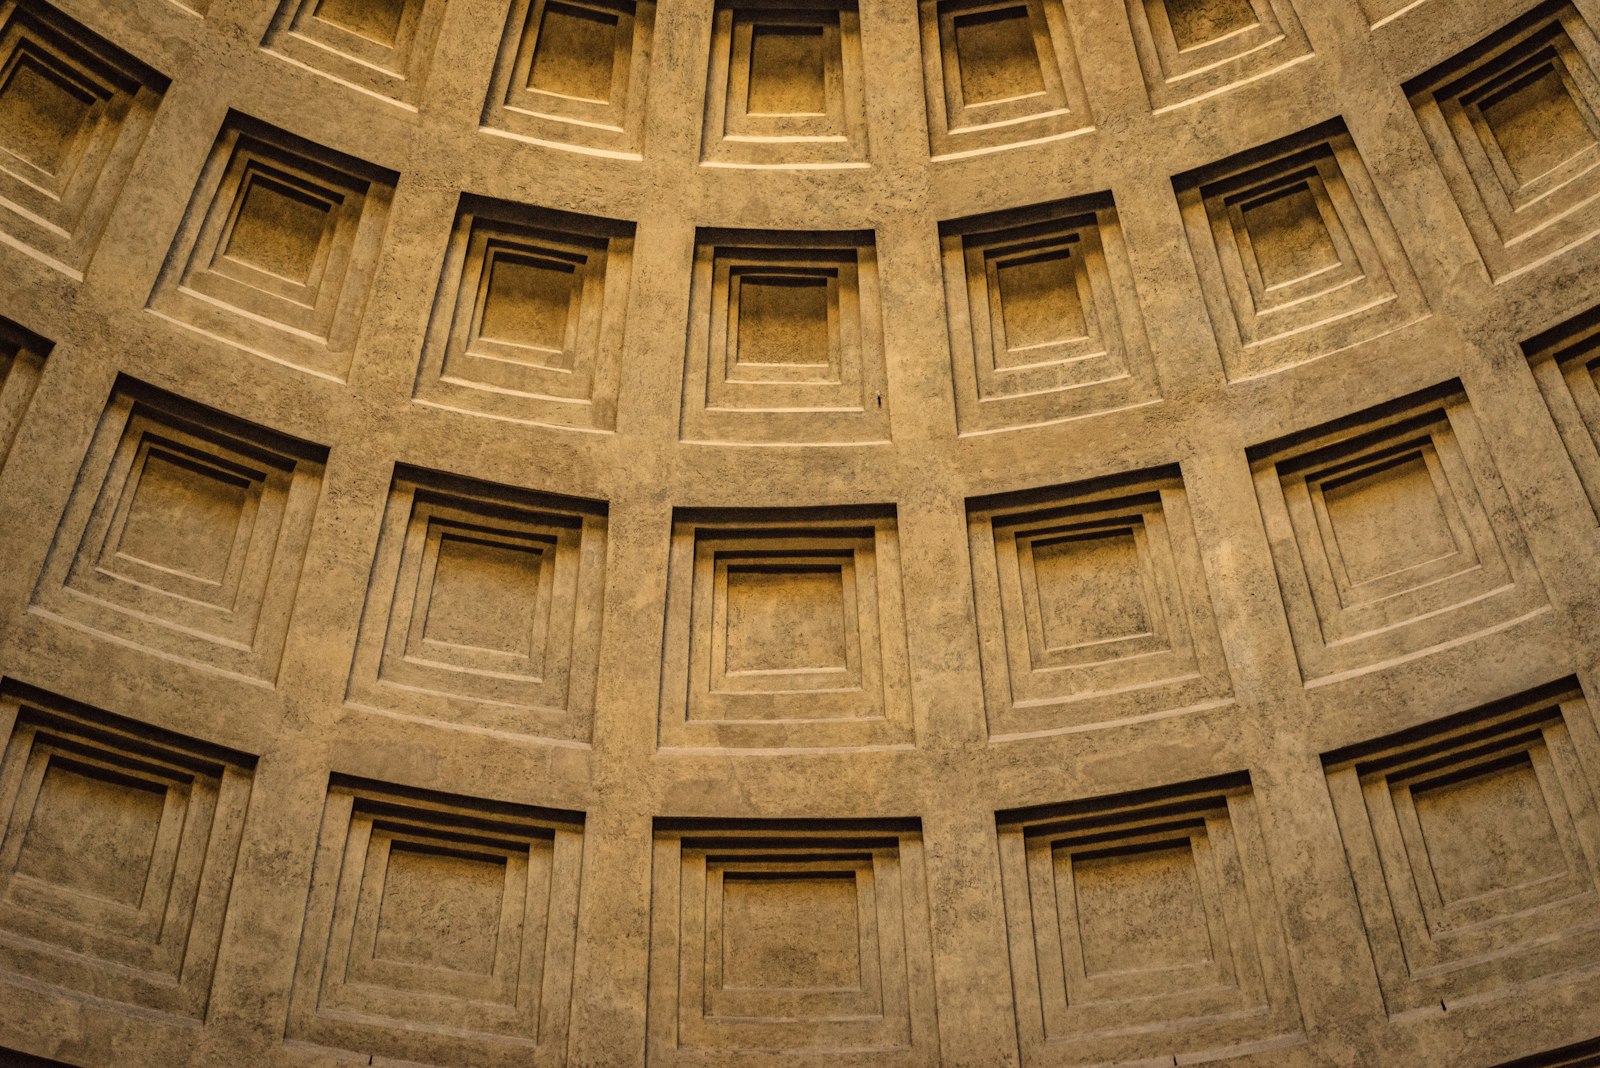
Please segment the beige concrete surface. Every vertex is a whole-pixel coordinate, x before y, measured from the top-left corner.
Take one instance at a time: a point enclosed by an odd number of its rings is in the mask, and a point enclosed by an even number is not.
[[[0,1063],[96,1066],[526,1065],[1509,1066],[1600,1064],[1600,27],[1600,0],[211,0],[5,0],[0,29]]]

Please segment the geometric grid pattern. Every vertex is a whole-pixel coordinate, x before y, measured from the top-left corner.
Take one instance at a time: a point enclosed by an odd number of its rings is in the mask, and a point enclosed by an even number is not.
[[[0,178],[57,167],[62,199],[0,190],[0,670],[18,707],[0,780],[34,766],[38,795],[3,795],[29,911],[0,908],[0,1048],[82,1065],[306,1065],[334,1060],[628,1065],[672,1055],[709,1063],[1114,1061],[1494,1065],[1591,1061],[1600,981],[1589,904],[1600,591],[1591,329],[1600,294],[1593,157],[1593,0],[935,0],[912,4],[199,0],[30,1],[0,10]],[[236,818],[191,824],[205,856],[160,844],[233,780]],[[133,890],[194,908],[150,940]],[[88,190],[79,222],[48,214]],[[1354,774],[1359,806],[1330,800]]]

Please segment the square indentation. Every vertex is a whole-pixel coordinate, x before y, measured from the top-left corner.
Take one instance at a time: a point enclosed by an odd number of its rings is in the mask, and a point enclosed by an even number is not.
[[[15,718],[0,766],[5,810],[0,812],[0,964],[21,975],[49,976],[52,984],[160,1012],[203,1019],[250,788],[254,758],[160,732],[20,687],[8,691],[4,701]]]
[[[1129,530],[1033,539],[1029,560],[1037,586],[1042,635],[1046,649],[1054,651],[1149,634],[1150,625],[1146,591],[1135,535]]]
[[[726,580],[728,642],[725,665],[730,674],[773,673],[813,670],[845,670],[849,662],[847,610],[853,606],[846,595],[843,565],[791,563],[780,560],[755,561],[745,564],[728,564]]]
[[[751,27],[748,92],[745,109],[748,114],[769,116],[826,114],[827,106],[828,65],[825,56],[825,29],[819,25],[764,25],[757,23]]]
[[[77,279],[88,262],[168,83],[166,79],[49,6],[25,1],[0,11],[0,227],[58,269]]]
[[[391,46],[395,44],[404,14],[410,0],[315,0],[313,16],[381,45]]]
[[[483,117],[485,126],[508,134],[596,152],[637,154],[642,146],[642,122],[654,11],[654,2],[627,0],[514,0]]]
[[[1113,205],[1107,196],[946,223],[941,228],[958,422],[963,435],[1058,421],[1129,407],[1155,398],[1157,385],[1132,274]]]
[[[392,487],[347,694],[350,701],[420,718],[577,742],[589,740],[599,629],[606,518],[603,506],[409,470],[401,471]]]
[[[263,47],[322,74],[339,85],[384,98],[414,111],[425,83],[444,6],[443,0],[283,0],[262,42]]]
[[[793,825],[657,821],[653,870],[649,1058],[669,1064],[699,1064],[715,1058],[780,1053],[822,1055],[846,1065],[923,1065],[936,1060],[931,989],[920,984],[931,968],[920,835],[914,823]]]
[[[120,775],[113,769],[64,758],[50,762],[39,785],[32,814],[25,828],[16,873],[95,898],[138,908],[149,877],[165,806],[166,792],[150,781]]]
[[[970,106],[1045,94],[1046,88],[1029,12],[1025,4],[956,14],[952,20],[955,50],[959,58],[962,100]]]
[[[521,1057],[541,1063],[565,1047],[582,844],[581,815],[386,787],[380,784],[334,776],[330,784],[319,837],[290,1009],[289,1037],[384,1056],[427,1057],[434,1063],[465,1066]]]
[[[1537,67],[1519,81],[1486,95],[1478,104],[1483,119],[1520,186],[1526,186],[1594,146],[1597,139],[1580,107],[1575,102],[1568,86],[1553,67]]]
[[[536,44],[532,56],[527,84],[530,89],[574,99],[610,103],[614,80],[617,36],[621,17],[617,12],[553,2],[545,5]]]
[[[18,49],[0,84],[0,145],[27,163],[53,177],[58,177],[78,138],[100,99],[92,89],[77,84],[70,72],[62,70],[30,50]]]
[[[1312,55],[1294,7],[1294,0],[1127,0],[1129,20],[1151,102],[1158,110],[1182,105],[1274,74]]]
[[[1542,583],[1532,569],[1519,527],[1509,522],[1500,477],[1488,457],[1466,399],[1455,382],[1298,435],[1295,444],[1266,444],[1252,449],[1257,486],[1302,667],[1308,681],[1338,673],[1373,669],[1540,611],[1546,600]]]
[[[498,855],[397,843],[391,845],[384,872],[373,959],[479,975],[492,975],[507,874],[507,859]]]
[[[303,288],[312,281],[337,203],[259,174],[251,174],[219,251],[222,255]]]
[[[1427,855],[1440,861],[1433,872],[1442,902],[1448,904],[1542,881],[1566,873],[1566,861],[1536,770],[1527,753],[1519,753],[1502,762],[1468,768],[1461,772],[1412,785],[1410,798]],[[1451,864],[1450,858],[1474,855],[1473,863]]]
[[[786,991],[853,991],[862,989],[860,907],[854,871],[823,871],[725,872],[722,882],[723,989]]]
[[[885,368],[874,249],[869,234],[761,234],[744,231],[702,231],[696,257],[691,296],[693,317],[687,350],[681,432],[686,440],[787,444],[885,440],[889,434]]]
[[[1498,281],[1522,272],[1583,241],[1600,229],[1600,81],[1595,73],[1600,62],[1600,42],[1571,3],[1546,3],[1404,86],[1492,276]]]
[[[1349,586],[1355,587],[1425,565],[1460,552],[1463,547],[1458,538],[1459,518],[1453,527],[1440,494],[1441,488],[1423,453],[1403,450],[1400,455],[1383,459],[1379,463],[1320,483],[1323,507],[1334,542],[1329,548],[1337,552]]]
[[[1179,52],[1189,51],[1222,38],[1259,26],[1259,20],[1250,0],[1157,0],[1162,3]]]
[[[892,515],[875,511],[801,512],[681,513],[676,521],[670,562],[667,638],[661,697],[661,745],[675,747],[718,744],[742,747],[903,743],[911,739],[905,632],[895,525]]]
[[[1158,471],[1116,480],[969,501],[968,518],[989,727],[992,737],[1003,738],[1110,723],[1155,712],[1214,703],[1228,694],[1229,682],[1182,484],[1175,471]]]
[[[330,378],[345,374],[366,301],[395,175],[236,115],[228,116],[149,300],[151,310],[210,336],[219,337],[255,353]]]
[[[13,440],[30,405],[40,377],[46,357],[52,348],[52,344],[0,316],[0,466],[4,463]]]
[[[275,677],[317,497],[325,451],[123,379],[110,400],[34,595],[34,610],[137,645],[151,652],[269,683]]]
[[[547,544],[522,545],[472,536],[470,532],[440,534],[433,576],[434,587],[422,631],[422,641],[502,653],[527,659],[542,651],[533,649]]]
[[[1584,769],[1597,742],[1582,695],[1570,680],[1324,756],[1329,786],[1388,1010],[1392,1015],[1515,990],[1519,984],[1591,962],[1600,934],[1595,905],[1600,899],[1594,784]]]
[[[707,162],[732,165],[859,164],[869,156],[858,14],[852,0],[811,0],[800,5],[759,0],[721,0],[715,12],[701,158]]]
[[[999,815],[998,825],[1014,983],[1018,994],[1022,1063],[1042,1065],[1122,1060],[1159,1053],[1167,1058],[1251,1043],[1288,1040],[1302,1030],[1259,819],[1248,777],[1242,775]]]
[[[937,157],[969,154],[1071,134],[1089,128],[1092,124],[1080,79],[1068,10],[1057,0],[925,0],[920,4],[926,91],[932,153]]]
[[[546,366],[560,366],[575,354],[569,333],[572,306],[581,299],[577,263],[518,254],[502,248],[489,251],[475,339],[544,354],[530,359]]]
[[[1108,976],[1126,972],[1175,970],[1210,963],[1212,954],[1200,880],[1191,843],[1186,839],[1145,844],[1134,849],[1067,854],[1074,894],[1086,977]]]
[[[739,294],[737,362],[747,364],[830,364],[830,276],[824,273],[783,275],[740,272],[739,277]]]
[[[463,198],[424,346],[415,389],[418,401],[500,418],[576,429],[609,430],[614,423],[631,267],[633,225],[554,212],[541,212],[500,202]]]
[[[1323,273],[1341,265],[1341,258],[1315,196],[1308,185],[1299,184],[1242,205],[1243,237],[1248,240],[1265,289],[1276,289]]]
[[[992,260],[996,283],[994,295],[1000,311],[1000,323],[1003,329],[1004,355],[997,359],[997,366],[1031,365],[1032,359],[1028,353],[1054,344],[1088,338],[1089,330],[1070,248],[1040,251],[1024,250],[1011,258]]]
[[[1377,194],[1342,124],[1336,122],[1175,179],[1210,316],[1217,330],[1227,377],[1236,380],[1279,371],[1397,331],[1428,314],[1424,298]]]
[[[221,469],[174,451],[154,449],[148,451],[114,551],[147,565],[215,584],[221,584],[239,547],[239,533],[255,494],[248,476]]]

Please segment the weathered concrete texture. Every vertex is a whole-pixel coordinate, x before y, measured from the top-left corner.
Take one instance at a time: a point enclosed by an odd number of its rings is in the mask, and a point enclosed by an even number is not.
[[[1595,1065],[1600,995],[1600,207],[1600,0],[294,0],[22,0],[0,12],[0,1062],[87,1065],[1167,1065]]]

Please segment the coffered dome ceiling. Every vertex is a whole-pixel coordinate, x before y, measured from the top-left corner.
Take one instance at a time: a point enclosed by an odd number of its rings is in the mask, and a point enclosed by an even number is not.
[[[1553,1066],[1600,1061],[1600,0],[209,0],[5,0],[0,35],[0,1063],[85,1065],[948,1065]]]

